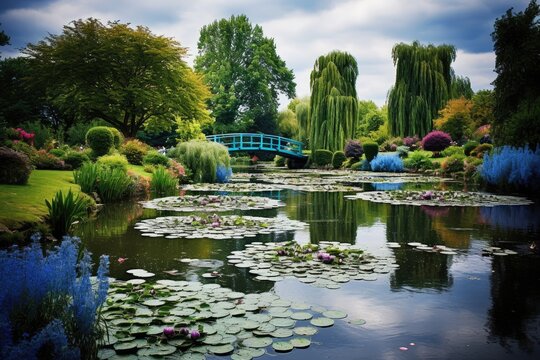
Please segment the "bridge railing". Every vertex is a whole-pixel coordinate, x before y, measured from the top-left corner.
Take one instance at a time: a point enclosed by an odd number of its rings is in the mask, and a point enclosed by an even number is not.
[[[206,136],[207,140],[220,143],[228,147],[230,151],[257,150],[262,150],[271,151],[284,154],[288,154],[299,157],[303,157],[303,143],[299,141],[274,135],[263,134],[259,133],[233,133],[229,134],[224,134],[212,135]]]

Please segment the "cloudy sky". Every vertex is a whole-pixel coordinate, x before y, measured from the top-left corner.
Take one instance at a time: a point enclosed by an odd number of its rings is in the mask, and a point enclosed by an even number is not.
[[[261,25],[266,36],[274,38],[278,53],[295,73],[298,96],[309,96],[309,74],[316,58],[333,50],[347,51],[357,58],[359,69],[357,87],[359,99],[371,99],[379,105],[384,104],[388,90],[394,81],[395,71],[391,58],[393,44],[418,40],[422,43],[451,44],[457,48],[457,58],[453,66],[457,74],[470,77],[474,90],[490,88],[495,76],[493,71],[495,59],[491,37],[494,20],[512,7],[521,12],[527,5],[529,0],[143,0],[1,0],[0,5],[0,21],[2,29],[11,37],[11,45],[1,48],[3,57],[16,56],[26,44],[38,41],[49,33],[58,34],[64,25],[73,20],[94,17],[103,21],[116,20],[149,27],[154,33],[174,38],[190,50],[189,64],[197,52],[197,41],[201,27],[217,19],[227,18],[234,14],[246,14],[252,22]]]

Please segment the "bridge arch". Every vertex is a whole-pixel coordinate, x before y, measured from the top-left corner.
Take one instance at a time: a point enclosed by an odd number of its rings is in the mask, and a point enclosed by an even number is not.
[[[262,151],[274,153],[281,156],[294,159],[305,159],[306,157],[303,153],[304,144],[299,141],[275,135],[271,135],[262,133],[231,133],[229,134],[222,134],[205,136],[207,140],[216,142],[224,145],[228,148],[229,152],[242,151]]]

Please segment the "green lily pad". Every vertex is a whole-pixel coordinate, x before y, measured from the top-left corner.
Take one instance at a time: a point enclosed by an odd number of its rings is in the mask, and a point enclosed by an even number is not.
[[[290,317],[295,320],[309,320],[313,317],[312,314],[311,314],[307,312],[294,312]]]
[[[316,328],[312,327],[296,327],[298,328],[294,328],[293,331],[296,335],[305,336],[311,336],[317,333],[318,331]]]
[[[345,312],[334,310],[330,310],[322,313],[322,315],[328,318],[335,319],[341,319],[347,317],[347,315]]]
[[[254,337],[246,339],[242,342],[243,346],[244,346],[252,348],[264,348],[272,344],[272,338],[268,337]]]
[[[233,352],[235,347],[229,344],[228,344],[226,345],[216,346],[212,346],[208,347],[208,350],[213,353],[217,355],[225,355]]]
[[[118,353],[120,354],[134,352],[138,349],[137,343],[133,342],[121,342],[114,344],[113,349]]]
[[[214,334],[214,335],[207,336],[203,341],[204,344],[211,345],[216,345],[221,344],[222,339],[223,341],[223,336],[218,334]]]
[[[350,320],[349,323],[353,325],[358,325],[360,326],[366,324],[366,320],[362,319],[357,319],[355,320]]]
[[[275,326],[278,327],[285,327],[283,328],[293,327],[295,324],[295,320],[294,320],[287,318],[275,318],[270,321],[270,324]]]
[[[273,349],[278,352],[287,352],[293,350],[294,347],[290,341],[280,341],[272,343],[272,345]]]
[[[206,358],[204,354],[196,353],[188,353],[190,352],[182,354],[179,358],[179,360],[205,360]]]
[[[320,327],[329,327],[334,325],[334,320],[329,318],[323,317],[319,317],[317,318],[313,318],[310,322],[312,325]]]
[[[165,304],[165,302],[161,300],[155,299],[150,299],[152,300],[147,300],[142,303],[143,305],[155,307],[156,306],[160,306]]]
[[[161,344],[156,344],[146,348],[140,349],[137,353],[138,356],[164,356],[172,354],[176,351],[176,347],[171,345]]]
[[[97,354],[98,359],[103,360],[108,359],[117,354],[116,353],[114,350],[110,349],[100,349]]]
[[[294,338],[290,340],[290,343],[296,348],[306,348],[310,346],[312,341],[306,338]]]
[[[269,334],[273,337],[278,338],[283,338],[290,337],[293,335],[293,331],[291,329],[285,328],[277,328],[276,330]]]

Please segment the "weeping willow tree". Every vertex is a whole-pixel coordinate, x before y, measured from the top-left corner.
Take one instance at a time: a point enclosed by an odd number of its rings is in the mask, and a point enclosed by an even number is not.
[[[358,73],[357,63],[353,56],[344,52],[335,51],[320,57],[316,61],[310,77],[311,96],[310,100],[309,129],[310,150],[325,149],[333,151],[342,150],[346,140],[353,138],[358,109],[355,84]]]
[[[297,139],[305,143],[308,141],[309,136],[310,132],[309,111],[309,102],[301,102],[296,105],[295,112],[296,118],[298,125],[298,130]]]
[[[437,117],[438,111],[442,109],[451,95],[452,85],[452,73],[451,63],[455,60],[456,52],[455,48],[450,45],[436,46],[432,45],[424,46],[415,40],[412,45],[401,43],[395,45],[392,51],[392,56],[396,69],[396,81],[389,93],[388,101],[389,129],[392,135],[402,137],[416,135],[423,136],[432,130],[432,120]]]

